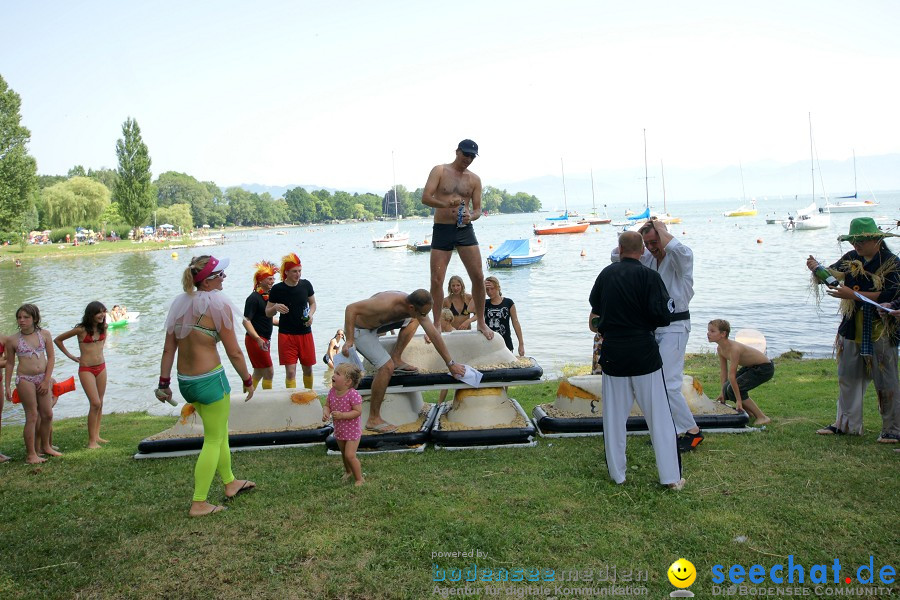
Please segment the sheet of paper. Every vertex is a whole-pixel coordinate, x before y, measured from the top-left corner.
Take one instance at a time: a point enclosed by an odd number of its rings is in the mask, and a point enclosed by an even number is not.
[[[883,306],[877,302],[872,300],[858,292],[854,292],[854,294],[858,300],[869,304],[877,308],[877,309],[886,310]]]
[[[455,378],[472,387],[479,387],[483,374],[479,371],[467,365],[463,365],[465,368],[465,373],[461,376],[454,376]]]
[[[350,348],[349,353],[349,357],[345,357],[342,352],[337,352],[333,358],[332,361],[335,367],[342,363],[348,362],[363,371],[365,371],[361,357],[359,355],[354,348]]]

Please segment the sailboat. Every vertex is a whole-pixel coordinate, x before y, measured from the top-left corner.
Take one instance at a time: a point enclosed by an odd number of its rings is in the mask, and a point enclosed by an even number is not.
[[[811,153],[811,175],[813,192],[812,196],[813,200],[811,204],[804,208],[796,210],[796,217],[789,215],[788,219],[782,222],[784,229],[789,231],[822,229],[830,227],[830,214],[827,209],[823,212],[819,213],[815,199],[815,156],[813,142],[811,120],[811,112],[809,118],[810,145]],[[828,202],[826,194],[826,207]]]
[[[680,218],[672,217],[666,213],[662,215],[651,213],[649,203],[649,180],[647,160],[646,129],[643,130],[644,140],[645,178],[645,210],[639,214],[633,214],[626,217],[627,221],[624,229],[630,231],[637,231],[645,224],[641,221],[652,219],[658,219],[668,223],[677,223],[681,221]]]
[[[749,208],[746,203],[746,199],[742,166],[741,162],[739,160],[739,165],[742,187],[742,193],[743,205],[735,210],[723,212],[723,217],[741,217],[756,216],[758,213],[756,206],[755,199],[751,200]]]
[[[582,218],[578,223],[587,223],[591,225],[609,224],[612,220],[605,214],[604,217],[600,217],[597,212],[596,207],[594,188],[594,182],[592,169],[591,168],[592,199],[592,210],[589,216]]]
[[[845,201],[832,204],[827,201],[825,207],[820,208],[820,213],[825,211],[845,213],[856,212],[870,212],[875,210],[880,204],[874,200],[858,201],[857,175],[856,170],[855,149],[853,153],[854,179],[854,194],[849,196],[843,196],[835,199]]]
[[[554,222],[543,227],[533,226],[534,235],[546,235],[576,233],[583,233],[588,228],[589,224],[585,222],[572,223],[568,222],[569,211],[567,205],[563,159],[561,157],[561,163],[565,211],[563,217],[549,218],[546,220]]]
[[[681,217],[674,217],[668,213],[667,209],[665,185],[663,161],[660,159],[661,167],[662,187],[664,208],[664,214],[652,215],[656,218],[667,224],[674,224],[681,223]]]
[[[399,231],[399,199],[397,194],[396,179],[392,152],[392,168],[394,181],[392,189],[393,195],[395,216],[396,220],[395,225],[391,228],[381,237],[373,238],[372,242],[375,249],[384,248],[405,247],[409,240],[409,233]]]

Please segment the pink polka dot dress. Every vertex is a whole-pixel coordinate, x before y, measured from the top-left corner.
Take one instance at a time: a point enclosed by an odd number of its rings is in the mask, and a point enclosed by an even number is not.
[[[361,405],[362,399],[358,392],[354,389],[349,389],[343,397],[338,396],[333,387],[329,392],[327,399],[329,407],[332,412],[348,412]],[[357,416],[356,418],[348,420],[344,419],[333,419],[335,439],[339,440],[359,440],[361,437],[361,416]]]

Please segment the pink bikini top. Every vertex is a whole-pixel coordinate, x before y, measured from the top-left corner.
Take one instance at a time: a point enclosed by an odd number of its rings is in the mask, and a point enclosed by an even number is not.
[[[44,354],[46,349],[45,342],[43,337],[39,332],[39,343],[37,349],[31,348],[25,340],[25,337],[20,331],[19,338],[16,348],[16,355],[20,357],[27,356],[39,357],[39,356]]]

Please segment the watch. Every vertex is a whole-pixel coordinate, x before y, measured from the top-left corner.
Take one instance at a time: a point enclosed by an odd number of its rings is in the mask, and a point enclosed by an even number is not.
[[[454,360],[452,360],[447,363],[448,368],[453,366],[457,364]]]

